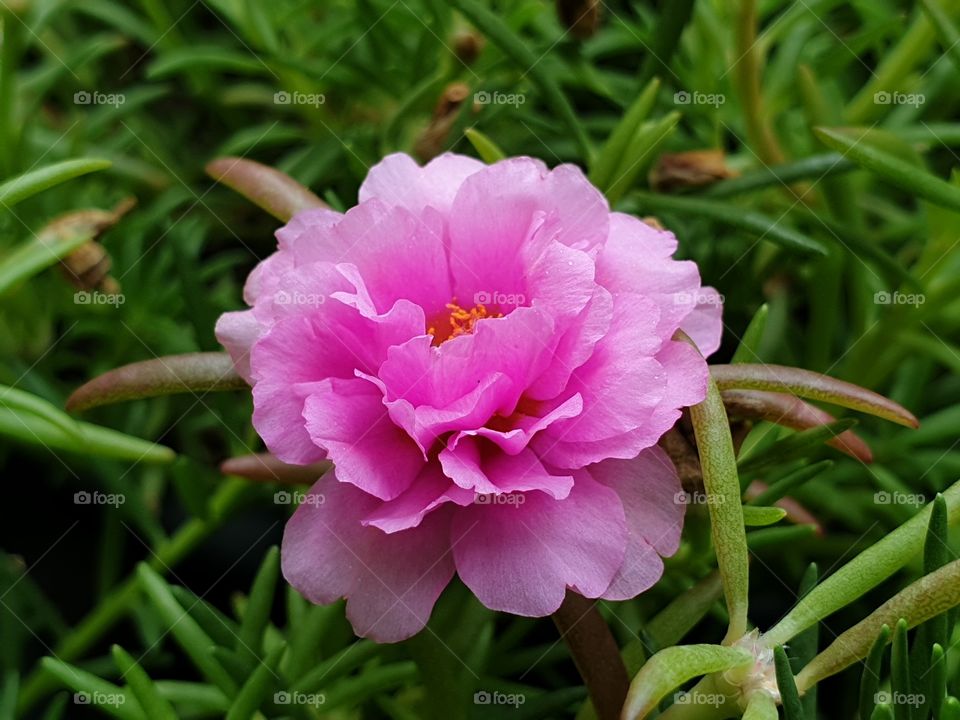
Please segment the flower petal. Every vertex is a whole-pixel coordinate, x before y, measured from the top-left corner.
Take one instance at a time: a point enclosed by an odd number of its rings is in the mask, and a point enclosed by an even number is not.
[[[450,153],[442,154],[421,167],[407,154],[396,153],[387,156],[370,169],[359,190],[359,202],[363,202],[375,198],[389,205],[404,207],[414,214],[420,214],[425,207],[432,207],[444,214],[448,213],[456,193],[466,178],[486,167],[482,162],[467,156]]]
[[[547,470],[534,452],[524,448],[518,453],[509,456],[497,446],[483,438],[465,435],[455,437],[438,455],[445,474],[459,486],[479,494],[499,494],[539,490],[559,500],[568,496],[575,480],[569,475],[555,475]]]
[[[624,508],[629,535],[624,563],[603,597],[610,600],[625,600],[636,596],[656,583],[664,571],[661,556],[670,556],[678,549],[682,530],[685,507],[682,488],[676,471],[668,456],[658,447],[651,447],[632,460],[606,460],[590,467],[589,472],[593,478],[617,492]]]
[[[560,605],[568,587],[585,596],[593,598],[602,595],[623,563],[627,539],[625,515],[616,492],[596,482],[585,473],[579,473],[569,496],[561,501],[540,492],[524,493],[522,504],[477,504],[455,510],[452,529],[453,551],[459,576],[484,605],[492,609],[520,615],[538,617],[552,614]]]
[[[393,499],[405,491],[423,469],[425,461],[419,449],[410,437],[391,420],[383,404],[380,389],[360,378],[346,380],[329,378],[314,386],[306,399],[303,411],[307,431],[314,444],[325,449],[336,468],[339,480],[350,483],[382,500]]]
[[[347,616],[358,636],[370,638],[378,642],[396,642],[409,638],[424,627],[438,597],[453,575],[454,569],[449,540],[450,514],[444,511],[433,512],[415,528],[390,534],[360,522],[379,504],[377,500],[349,484],[339,482],[330,474],[314,485],[304,503],[299,506],[285,528],[281,556],[283,574],[287,581],[314,604],[328,604],[342,597],[347,597]]]

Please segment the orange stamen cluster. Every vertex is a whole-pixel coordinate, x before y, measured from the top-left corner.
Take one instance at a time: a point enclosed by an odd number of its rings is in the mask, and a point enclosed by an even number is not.
[[[426,331],[433,336],[433,344],[438,345],[447,340],[465,334],[471,333],[476,323],[482,319],[503,317],[502,313],[491,314],[483,304],[477,304],[468,310],[459,305],[454,297],[452,302],[446,304],[446,308],[450,311],[448,316],[449,328],[442,327],[442,323],[437,323],[440,325],[439,332],[436,325],[431,325]]]

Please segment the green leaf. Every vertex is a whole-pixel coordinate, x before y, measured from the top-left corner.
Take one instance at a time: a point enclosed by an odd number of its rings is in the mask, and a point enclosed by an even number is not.
[[[735,390],[731,389],[721,392],[724,403],[730,417],[751,420],[765,420],[793,430],[803,431],[832,426],[835,432],[822,434],[822,442],[865,463],[871,462],[873,458],[871,449],[863,440],[849,429],[841,429],[841,424],[832,415],[790,394],[753,390]],[[771,447],[763,447],[764,455],[768,457]]]
[[[798,686],[802,690],[843,669],[867,655],[876,634],[882,626],[903,621],[904,631],[960,604],[960,560],[957,560],[918,580],[906,587],[860,622],[837,637],[835,641],[802,670],[797,679]],[[899,665],[906,666],[906,675],[897,679],[901,684],[909,686],[909,666],[902,658]],[[820,588],[826,587],[840,571],[823,582]]]
[[[114,661],[123,679],[127,682],[133,695],[139,704],[148,720],[179,720],[175,710],[166,699],[162,697],[152,680],[134,658],[117,645],[111,647]]]
[[[169,394],[235,390],[249,387],[236,371],[233,361],[227,353],[204,352],[167,356],[130,364],[109,371],[84,384],[71,394],[66,403],[67,410],[77,412],[108,404]]]
[[[699,455],[711,522],[711,530],[730,620],[725,643],[735,642],[747,632],[747,598],[749,583],[748,555],[739,478],[729,424],[717,384],[710,378],[706,400],[690,409]]]
[[[938,0],[921,0],[921,4],[936,32],[941,45],[959,70],[960,68],[960,49],[958,45],[960,41],[960,33],[950,16],[945,10]]]
[[[55,425],[41,415],[0,408],[0,435],[6,435],[27,443],[44,447],[51,450],[65,450],[91,456],[151,463],[170,463],[176,458],[175,452],[168,447],[123,434],[108,428],[81,422],[75,422],[76,432],[68,432],[63,429],[67,421],[73,419],[65,415]],[[51,405],[47,412],[57,412],[56,408]]]
[[[641,124],[646,119],[653,107],[660,84],[659,78],[653,78],[633,102],[609,136],[591,166],[589,176],[590,182],[604,193],[608,190],[623,159],[632,139],[636,136]]]
[[[870,720],[895,720],[895,716],[893,710],[889,704],[882,704],[876,706],[870,716]]]
[[[324,694],[325,698],[323,709],[325,713],[341,707],[355,707],[376,694],[402,686],[414,680],[418,675],[417,666],[412,662],[400,662],[369,669],[360,675],[342,680]]]
[[[905,698],[912,694],[911,687],[907,631],[907,622],[902,618],[897,622],[893,635],[893,640],[891,654],[891,691],[894,698],[900,697]],[[892,703],[894,711],[895,720],[910,720],[911,712],[911,706],[905,702],[899,702],[895,699]]]
[[[855,419],[847,418],[791,434],[775,442],[760,452],[738,461],[738,469],[742,475],[756,474],[762,469],[779,465],[786,461],[804,457],[822,444],[832,441],[857,424]]]
[[[885,624],[881,628],[867,656],[861,676],[859,691],[859,718],[866,718],[871,717],[876,703],[876,696],[879,688],[881,667],[887,644],[891,634],[890,627]]]
[[[774,482],[765,490],[752,499],[748,501],[748,505],[768,505],[774,503],[787,495],[792,491],[833,466],[834,462],[830,460],[824,460],[792,471],[782,478]]]
[[[923,544],[931,512],[928,506],[828,577],[805,597],[773,628],[762,636],[768,647],[786,643],[798,633],[853,601],[900,569],[919,552]],[[951,524],[960,518],[960,480],[944,492]],[[877,621],[867,643],[872,641],[883,622],[891,624],[901,617],[911,617],[910,613],[899,612],[892,620]],[[922,583],[933,575],[918,581]]]
[[[765,302],[756,312],[747,327],[731,360],[731,364],[736,364],[748,362],[756,362],[760,360],[758,353],[769,313],[769,305]]]
[[[483,161],[488,164],[492,164],[505,158],[506,154],[485,134],[473,128],[466,128],[464,133],[468,140],[480,156]]]
[[[52,242],[29,241],[21,244],[12,252],[4,256],[0,262],[0,294],[59,261],[89,241],[92,237],[78,234],[53,239]]]
[[[584,157],[589,158],[591,154],[589,138],[573,109],[554,77],[536,54],[523,39],[517,36],[503,20],[482,4],[476,0],[452,0],[451,4],[457,9],[526,73],[538,85],[546,102],[567,127]]]
[[[79,439],[82,433],[75,420],[58,409],[50,403],[34,395],[7,385],[0,385],[0,408],[5,408],[11,411],[36,415],[61,429],[65,432]]]
[[[81,696],[73,701],[95,706],[106,714],[121,720],[147,720],[132,695],[122,688],[104,680],[85,670],[52,657],[43,657],[40,665],[56,679]]]
[[[235,648],[239,654],[251,654],[257,657],[262,650],[264,632],[269,621],[278,579],[280,575],[280,550],[275,546],[269,549],[265,555],[254,581],[251,590],[241,622]]]
[[[940,717],[936,720],[960,720],[960,700],[951,696],[946,698],[941,708],[941,712]]]
[[[929,667],[929,679],[924,688],[925,701],[924,706],[928,708],[934,719],[941,717],[943,703],[947,693],[948,668],[944,648],[940,644],[935,643],[932,650]]]
[[[77,177],[111,167],[111,162],[103,159],[75,159],[56,163],[33,170],[7,181],[0,186],[0,205],[8,209],[33,195]]]
[[[793,657],[790,666],[797,671],[810,662],[817,653],[819,646],[819,625],[815,624],[795,637],[790,646]],[[798,590],[798,598],[804,597],[817,586],[819,578],[819,570],[816,563],[811,563],[803,575]],[[801,701],[804,713],[809,718],[815,718],[817,705],[817,687],[808,688]]]
[[[837,405],[869,414],[909,427],[918,427],[919,423],[911,413],[895,402],[862,387],[807,370],[776,365],[743,364],[735,365],[712,365],[709,369],[720,390],[735,389],[751,389],[790,393],[799,397]]]
[[[621,716],[626,720],[642,720],[672,691],[692,678],[737,667],[748,666],[753,660],[752,654],[741,648],[702,644],[670,647],[658,652],[647,661],[632,681]],[[690,704],[696,704],[695,698]]]
[[[368,640],[361,640],[347,646],[342,650],[326,659],[314,667],[302,677],[296,679],[290,691],[310,694],[325,688],[364,664],[384,651],[385,647]]]
[[[781,701],[784,712],[784,720],[805,720],[805,713],[799,695],[789,660],[782,646],[777,646],[774,650],[774,657],[777,683],[781,696]]]
[[[252,720],[256,717],[258,709],[268,698],[274,686],[280,661],[286,649],[286,644],[280,644],[269,653],[265,660],[261,661],[237,694],[226,716],[226,720]]]
[[[204,675],[229,696],[233,696],[237,690],[236,683],[210,652],[214,643],[176,600],[164,579],[148,565],[141,563],[136,570],[140,586],[157,610],[159,615],[193,663]]]
[[[862,141],[866,135],[866,130],[854,128],[815,128],[814,133],[828,146],[843,153],[859,165],[909,193],[941,206],[960,211],[960,188],[953,185],[881,149],[874,144]]]
[[[630,195],[638,200],[643,212],[656,213],[664,211],[671,212],[686,216],[698,217],[741,230],[756,237],[768,240],[787,249],[815,255],[826,255],[827,251],[823,243],[793,229],[782,225],[779,220],[758,212],[718,201],[644,192],[637,192]]]
[[[194,68],[208,70],[218,70],[247,75],[255,75],[270,74],[270,69],[258,56],[248,52],[231,52],[224,47],[211,45],[197,46],[188,45],[167,51],[151,63],[146,72],[146,78],[153,80],[173,76],[186,70]]]
[[[941,614],[923,623],[917,630],[911,652],[911,677],[914,684],[914,693],[924,697],[923,707],[927,707],[930,694],[924,686],[930,681],[929,663],[934,645],[938,644],[942,647],[948,647],[950,638],[948,618],[946,614]],[[923,571],[928,574],[947,564],[950,560],[948,512],[942,496],[938,494],[933,501],[930,519],[924,544]]]
[[[604,192],[611,205],[617,203],[634,185],[637,179],[652,163],[658,150],[674,131],[681,116],[679,112],[671,112],[662,118],[642,124],[638,129],[619,158],[620,162],[612,174]]]
[[[210,177],[232,189],[283,222],[289,221],[295,214],[304,210],[329,207],[326,203],[308,189],[284,173],[254,161],[236,157],[224,157],[212,161],[206,165],[205,170]]]
[[[748,527],[760,527],[772,525],[778,522],[786,516],[787,511],[781,508],[776,507],[743,506],[744,525]]]
[[[723,198],[742,193],[766,189],[770,187],[782,188],[800,180],[812,178],[819,182],[832,175],[848,172],[857,166],[838,153],[831,152],[811,156],[797,161],[751,171],[740,176],[720,181],[709,186],[703,193],[704,197]]]

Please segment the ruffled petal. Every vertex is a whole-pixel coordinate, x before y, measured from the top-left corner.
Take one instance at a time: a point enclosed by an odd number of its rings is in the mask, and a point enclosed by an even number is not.
[[[540,492],[524,493],[522,504],[477,504],[455,510],[452,530],[453,551],[459,576],[484,605],[492,609],[525,616],[539,617],[549,615],[558,609],[568,587],[587,597],[599,597],[605,591],[623,563],[628,539],[624,511],[616,492],[596,482],[585,473],[579,473],[569,496],[561,501]]]
[[[334,462],[339,480],[350,483],[382,500],[391,500],[405,491],[424,468],[425,461],[419,449],[409,436],[392,422],[382,402],[382,394],[374,385],[360,378],[345,380],[330,378],[315,385],[305,401],[303,412],[306,430],[314,444],[326,450],[327,457]]]
[[[454,438],[438,455],[445,474],[459,486],[481,495],[496,495],[539,490],[557,499],[562,499],[568,496],[573,485],[573,476],[551,473],[529,448],[512,455],[505,454],[494,444],[482,438],[462,435]]]
[[[632,598],[651,587],[661,577],[663,570],[662,556],[670,556],[679,548],[685,508],[682,487],[674,467],[668,456],[658,447],[650,447],[633,460],[606,460],[590,467],[588,472],[598,481],[614,490],[619,496],[624,509],[629,536],[624,562],[603,597],[610,600],[624,600]]]
[[[421,167],[407,154],[397,153],[386,156],[370,169],[359,190],[359,199],[361,203],[374,198],[393,206],[401,206],[418,215],[425,207],[432,207],[444,214],[448,213],[456,193],[466,178],[486,167],[482,162],[467,156],[450,153],[442,154]]]
[[[453,576],[454,565],[450,551],[450,514],[442,510],[430,514],[416,528],[388,534],[375,527],[363,525],[362,519],[375,509],[380,502],[349,484],[339,482],[330,474],[314,485],[285,528],[281,556],[283,574],[287,581],[314,604],[328,604],[342,597],[347,598],[346,614],[357,635],[381,642],[397,642],[408,638],[423,628],[439,595]]]

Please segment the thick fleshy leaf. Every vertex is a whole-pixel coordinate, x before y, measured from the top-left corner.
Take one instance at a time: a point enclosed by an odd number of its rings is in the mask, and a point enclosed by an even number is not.
[[[492,139],[474,128],[468,128],[463,132],[468,140],[473,146],[484,162],[491,164],[507,157],[503,150],[500,149]]]
[[[8,208],[44,190],[76,177],[110,167],[112,163],[107,159],[90,159],[69,160],[52,164],[31,171],[7,181],[0,185],[0,206]]]
[[[748,555],[739,479],[729,423],[716,382],[710,379],[706,400],[690,409],[698,448],[711,521],[711,530],[730,618],[726,641],[734,642],[747,632],[747,600],[749,577]]]
[[[811,661],[797,676],[797,684],[801,691],[842,670],[857,661],[867,656],[882,626],[895,624],[901,619],[905,620],[908,628],[912,628],[960,604],[960,560],[956,560],[921,578],[898,593],[863,620],[837,637],[833,643]]]
[[[660,651],[647,661],[633,680],[621,716],[625,720],[642,720],[673,690],[692,678],[710,673],[725,671],[735,667],[748,665],[754,660],[750,653],[740,648],[701,644],[671,647]]]
[[[835,421],[834,416],[807,403],[792,395],[754,390],[727,390],[721,393],[724,404],[730,416],[746,419],[760,419],[775,423],[795,430],[804,430],[829,424]],[[866,463],[872,462],[872,453],[868,445],[852,431],[848,430],[828,440],[826,444]]]
[[[759,527],[771,525],[777,523],[787,515],[787,510],[779,507],[753,506],[743,506],[744,523],[747,527]]]
[[[286,222],[300,211],[315,208],[328,208],[328,205],[312,192],[287,175],[275,169],[251,160],[235,157],[225,157],[214,160],[207,164],[205,169],[208,175],[239,193],[280,220]]]
[[[272,482],[292,484],[311,483],[315,481],[332,467],[331,462],[323,461],[310,465],[294,465],[283,462],[270,453],[257,453],[230,458],[222,462],[220,466],[221,472],[226,475],[232,475],[259,482]]]
[[[901,568],[922,550],[933,506],[929,505],[909,520],[829,576],[797,603],[792,610],[762,637],[768,647],[784,644],[800,632],[845,606],[876,586]],[[948,520],[952,524],[960,520],[960,480],[942,494],[948,510]],[[879,628],[879,623],[874,629],[874,637]]]
[[[91,456],[155,463],[170,463],[176,458],[176,453],[168,447],[90,423],[78,422],[63,413],[58,422],[53,422],[47,417],[60,411],[50,404],[45,413],[38,414],[33,412],[15,411],[0,407],[0,436],[7,435],[27,443],[41,446],[51,450],[65,450]]]
[[[247,387],[246,383],[237,373],[230,357],[227,353],[205,352],[161,357],[131,364],[109,371],[86,383],[72,393],[66,404],[68,411],[80,411],[106,404],[170,394],[234,390]]]
[[[900,158],[881,149],[877,143],[862,142],[869,130],[865,128],[821,128],[813,129],[817,137],[829,147],[842,153],[851,160],[911,194],[925,199],[935,204],[955,210],[960,210],[960,188],[953,185]]]
[[[604,192],[616,177],[615,172],[620,167],[630,142],[637,132],[640,125],[648,116],[655,102],[660,83],[659,78],[653,78],[635,100],[611,133],[591,166],[589,176],[590,182]]]
[[[669,212],[693,215],[745,231],[755,236],[763,238],[789,249],[812,254],[825,255],[827,251],[823,244],[798,231],[780,224],[776,218],[733,206],[723,202],[655,193],[642,192],[634,194],[644,212]]]
[[[713,365],[709,370],[721,391],[736,389],[762,390],[792,394],[800,397],[837,405],[869,414],[909,427],[918,427],[919,423],[913,414],[898,404],[876,393],[856,385],[807,370],[776,365],[743,364],[733,365]]]

